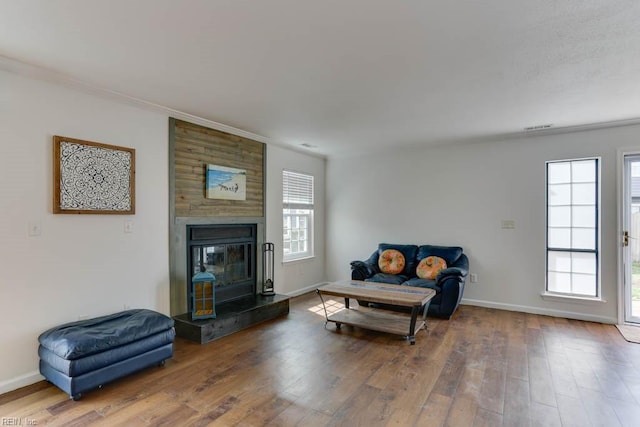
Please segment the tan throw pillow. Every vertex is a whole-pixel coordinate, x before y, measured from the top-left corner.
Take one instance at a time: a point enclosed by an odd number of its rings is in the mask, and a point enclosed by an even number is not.
[[[378,262],[378,266],[383,273],[392,274],[398,274],[402,272],[405,266],[405,259],[403,255],[400,251],[393,249],[387,249],[380,254]]]
[[[447,265],[445,260],[439,257],[433,256],[429,256],[420,261],[417,267],[416,272],[416,276],[422,279],[434,280],[437,276],[440,271],[447,268]]]

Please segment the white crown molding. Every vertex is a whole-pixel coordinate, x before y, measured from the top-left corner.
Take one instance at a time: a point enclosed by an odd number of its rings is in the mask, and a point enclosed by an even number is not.
[[[187,113],[108,89],[96,86],[73,78],[65,74],[19,61],[0,54],[0,69],[23,76],[60,85],[108,99],[146,110],[157,112],[182,120],[264,143],[274,143],[266,137]]]
[[[553,127],[537,130],[524,131],[522,132],[528,135],[547,134],[555,134],[562,133],[586,131],[615,127],[636,125],[640,124],[640,116],[635,118],[632,118],[592,123],[564,126]]]

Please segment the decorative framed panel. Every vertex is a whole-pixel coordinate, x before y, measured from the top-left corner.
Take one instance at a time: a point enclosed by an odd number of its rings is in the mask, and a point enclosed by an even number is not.
[[[60,214],[135,214],[135,149],[81,140],[54,135],[53,158],[54,181],[53,200],[53,213]]]

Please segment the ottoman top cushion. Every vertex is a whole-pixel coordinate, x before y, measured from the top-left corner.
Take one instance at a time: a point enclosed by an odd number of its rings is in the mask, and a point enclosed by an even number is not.
[[[42,333],[38,339],[41,345],[63,359],[72,360],[91,355],[136,341],[173,327],[174,321],[170,317],[148,309],[132,309],[100,317],[64,324],[50,329]]]

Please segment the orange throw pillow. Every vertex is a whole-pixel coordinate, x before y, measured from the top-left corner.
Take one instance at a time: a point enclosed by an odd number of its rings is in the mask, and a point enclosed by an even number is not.
[[[437,276],[440,271],[447,268],[447,265],[445,260],[439,257],[433,256],[429,256],[420,261],[418,265],[416,270],[416,274],[419,278],[423,279],[434,280]]]
[[[393,249],[387,249],[380,254],[378,262],[378,266],[383,273],[392,274],[398,274],[402,272],[405,266],[405,259],[403,255],[400,251]]]

